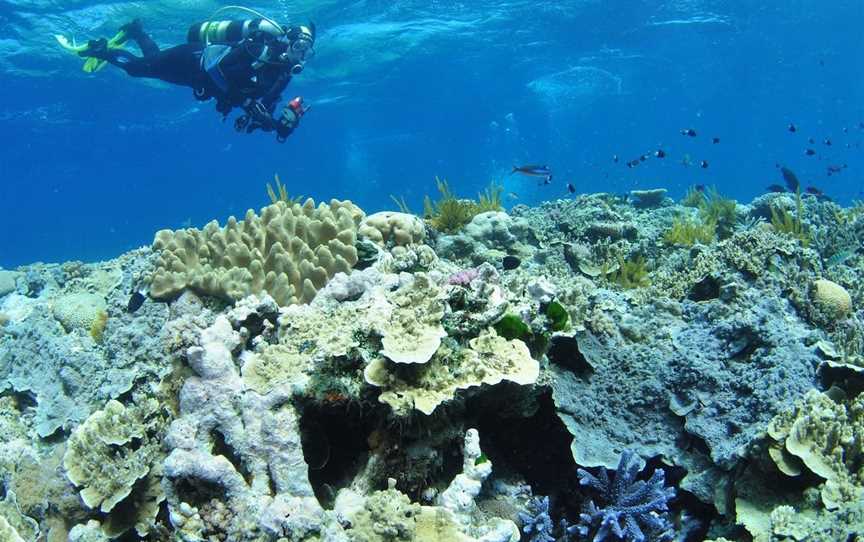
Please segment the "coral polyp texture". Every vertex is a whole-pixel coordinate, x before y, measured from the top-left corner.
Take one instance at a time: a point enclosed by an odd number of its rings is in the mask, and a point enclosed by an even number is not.
[[[366,215],[351,202],[301,203],[273,191],[274,204],[225,225],[158,233],[155,244],[102,263],[37,264],[0,272],[0,539],[26,542],[138,540],[189,542],[645,542],[666,540],[843,541],[864,533],[864,394],[864,257],[861,253],[864,213],[807,195],[768,194],[744,205],[707,190],[678,205],[660,191],[635,197],[593,194],[500,211],[496,190],[484,196],[488,208],[447,195],[428,221],[401,211]],[[806,239],[770,225],[777,208],[790,210]]]
[[[223,228],[213,221],[202,229],[164,230],[157,233],[152,247],[160,254],[151,281],[151,295],[158,299],[174,298],[187,288],[234,302],[250,294],[268,293],[281,305],[309,302],[334,274],[350,271],[357,261],[356,238],[359,225],[365,214],[351,202],[334,200],[316,207],[313,200],[307,199],[303,204],[279,201],[262,209],[259,216],[250,209],[243,220],[238,221],[232,216]]]

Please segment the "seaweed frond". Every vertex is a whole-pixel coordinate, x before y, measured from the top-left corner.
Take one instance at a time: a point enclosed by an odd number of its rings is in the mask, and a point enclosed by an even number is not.
[[[710,244],[715,240],[716,234],[716,223],[695,221],[684,217],[678,217],[674,221],[670,229],[665,232],[663,236],[663,240],[666,244],[682,246],[692,246],[697,243],[706,245]]]
[[[413,214],[406,201],[403,195],[398,198],[391,194],[390,198],[396,205],[399,211],[399,212],[407,214]]]
[[[695,186],[691,186],[687,191],[685,195],[680,202],[682,206],[696,208],[701,208],[705,203],[706,199],[704,190]]]
[[[625,260],[620,254],[618,260],[619,268],[606,276],[607,280],[618,285],[623,288],[628,289],[632,289],[646,287],[650,286],[650,280],[648,276],[648,269],[646,260],[640,255]]]
[[[441,198],[434,202],[428,195],[424,199],[424,217],[436,230],[450,234],[457,232],[474,218],[478,214],[489,211],[498,211],[502,210],[501,201],[501,196],[503,188],[493,183],[484,192],[479,195],[479,202],[469,199],[459,199],[454,195],[445,179],[440,179],[436,176],[435,180]]]
[[[278,174],[274,174],[274,180],[276,187],[275,191],[269,182],[266,186],[268,195],[272,203],[276,203],[280,201],[284,202],[290,205],[297,204],[303,201],[303,196],[301,195],[295,197],[291,197],[288,195],[286,185],[282,183]]]
[[[478,213],[503,210],[502,201],[502,196],[504,188],[493,180],[487,189],[478,194],[478,198],[477,209]]]
[[[785,209],[771,206],[771,223],[774,229],[779,233],[790,236],[801,242],[802,246],[806,247],[810,245],[811,237],[809,230],[803,223],[803,217],[804,209],[800,191],[800,187],[796,192],[796,211],[794,216]]]
[[[723,197],[715,187],[710,187],[704,195],[704,202],[699,207],[702,222],[706,224],[711,223],[715,224],[717,234],[722,239],[730,237],[734,231],[737,218],[736,210],[737,202],[733,199]]]

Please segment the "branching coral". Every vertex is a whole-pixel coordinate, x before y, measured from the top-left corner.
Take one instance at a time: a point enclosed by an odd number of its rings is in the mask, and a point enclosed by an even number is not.
[[[662,470],[656,469],[647,481],[636,479],[641,467],[641,461],[631,450],[625,450],[622,454],[613,480],[611,480],[605,468],[601,468],[597,477],[583,469],[577,470],[581,485],[593,489],[599,493],[606,508],[598,508],[591,499],[580,516],[581,520],[579,531],[582,536],[589,537],[594,542],[602,542],[606,540],[617,540],[629,542],[657,542],[671,540],[674,535],[673,527],[667,517],[668,503],[675,495],[675,488],[665,486],[665,476]]]
[[[526,511],[519,512],[519,518],[522,524],[522,532],[528,536],[527,542],[569,542],[579,529],[577,525],[569,525],[566,519],[562,518],[556,530],[550,514],[548,497],[536,498],[529,500]]]

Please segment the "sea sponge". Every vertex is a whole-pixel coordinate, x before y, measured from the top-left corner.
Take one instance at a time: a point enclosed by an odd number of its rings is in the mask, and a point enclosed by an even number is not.
[[[359,226],[359,235],[374,242],[382,247],[390,245],[403,246],[422,243],[425,237],[425,225],[420,218],[412,214],[386,211],[372,214],[365,218]]]
[[[104,297],[97,294],[86,292],[80,292],[62,296],[54,303],[53,310],[54,317],[58,320],[67,332],[82,330],[89,333],[101,315],[106,313],[107,305]]]
[[[214,220],[202,229],[164,230],[157,233],[152,247],[160,253],[151,281],[151,295],[158,299],[172,299],[187,288],[235,302],[250,294],[269,293],[279,305],[308,303],[333,275],[339,272],[349,272],[357,261],[356,235],[364,213],[351,202],[334,200],[317,206],[308,198],[304,204],[279,201],[260,210],[260,216],[249,210],[240,222],[231,216],[223,229]]]
[[[158,456],[159,444],[151,435],[155,422],[155,415],[159,407],[156,399],[148,399],[128,408],[116,400],[109,401],[103,410],[95,412],[73,432],[69,439],[63,462],[67,476],[72,483],[81,488],[80,495],[85,505],[107,513],[130,494],[136,482],[147,475],[154,460]]]
[[[829,280],[823,279],[817,279],[811,284],[810,295],[814,306],[819,312],[823,316],[829,320],[842,319],[848,316],[852,311],[852,302],[851,297],[847,290],[838,284]]]

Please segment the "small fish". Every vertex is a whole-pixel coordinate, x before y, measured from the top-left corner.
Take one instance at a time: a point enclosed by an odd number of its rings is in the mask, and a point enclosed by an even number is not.
[[[661,159],[665,157],[666,155],[665,151],[661,150],[663,149],[659,149],[654,152],[654,156]]]
[[[519,195],[517,193],[513,192],[509,192],[507,195],[509,198],[514,200],[519,199]]]
[[[612,159],[614,163],[618,163],[619,161],[619,157],[616,153],[615,155],[613,155]]]
[[[824,196],[824,194],[822,190],[816,187],[812,186],[807,186],[805,189],[805,193],[813,195],[818,197],[820,196]]]
[[[800,183],[797,177],[794,172],[789,169],[785,167],[781,166],[781,173],[786,185],[789,190],[793,192],[797,192],[800,188]]]
[[[831,146],[832,144],[832,142],[830,138],[825,138],[823,142],[826,146]]]
[[[707,160],[703,160],[701,161],[700,162],[700,167],[704,169],[709,167],[709,163]]]
[[[570,194],[572,194],[576,192],[576,190],[575,186],[571,183],[567,183],[567,189]]]
[[[639,161],[642,162],[646,161],[648,159],[648,155],[646,154],[644,154],[639,157]]]
[[[510,174],[518,173],[529,176],[543,177],[550,181],[552,177],[552,171],[547,165],[526,165],[524,166],[513,166],[512,170]]]
[[[518,257],[511,255],[506,255],[502,260],[502,268],[505,270],[512,270],[517,268],[521,265],[521,261]]]
[[[706,189],[706,186],[703,184],[698,184],[693,186],[693,189],[698,192],[704,193]]]
[[[790,123],[787,128],[789,132],[797,132],[797,128],[795,124],[791,123]]]
[[[805,150],[805,155],[810,156],[812,156],[816,154],[816,151],[812,149],[809,148]]]
[[[842,130],[844,134],[847,134],[848,132],[848,127],[843,127]]]
[[[832,164],[827,166],[827,175],[830,176],[835,173],[839,173],[848,166],[845,163],[841,165],[834,165]]]
[[[810,137],[809,139],[808,137],[808,143],[813,144],[815,144],[815,142],[814,138]]]
[[[696,133],[695,129],[690,128],[686,128],[679,131],[683,135],[691,137],[696,137],[697,135],[697,131]]]
[[[632,168],[639,165],[639,160],[632,160],[627,162],[627,166],[628,168]]]
[[[143,292],[139,290],[135,290],[131,295],[127,304],[127,312],[132,313],[136,312],[143,304],[146,299],[146,297]]]
[[[785,187],[782,186],[777,184],[772,184],[767,187],[766,188],[767,191],[775,193],[781,193],[786,191]]]
[[[720,138],[718,137],[713,137],[712,140],[712,144],[719,144],[720,142]]]

